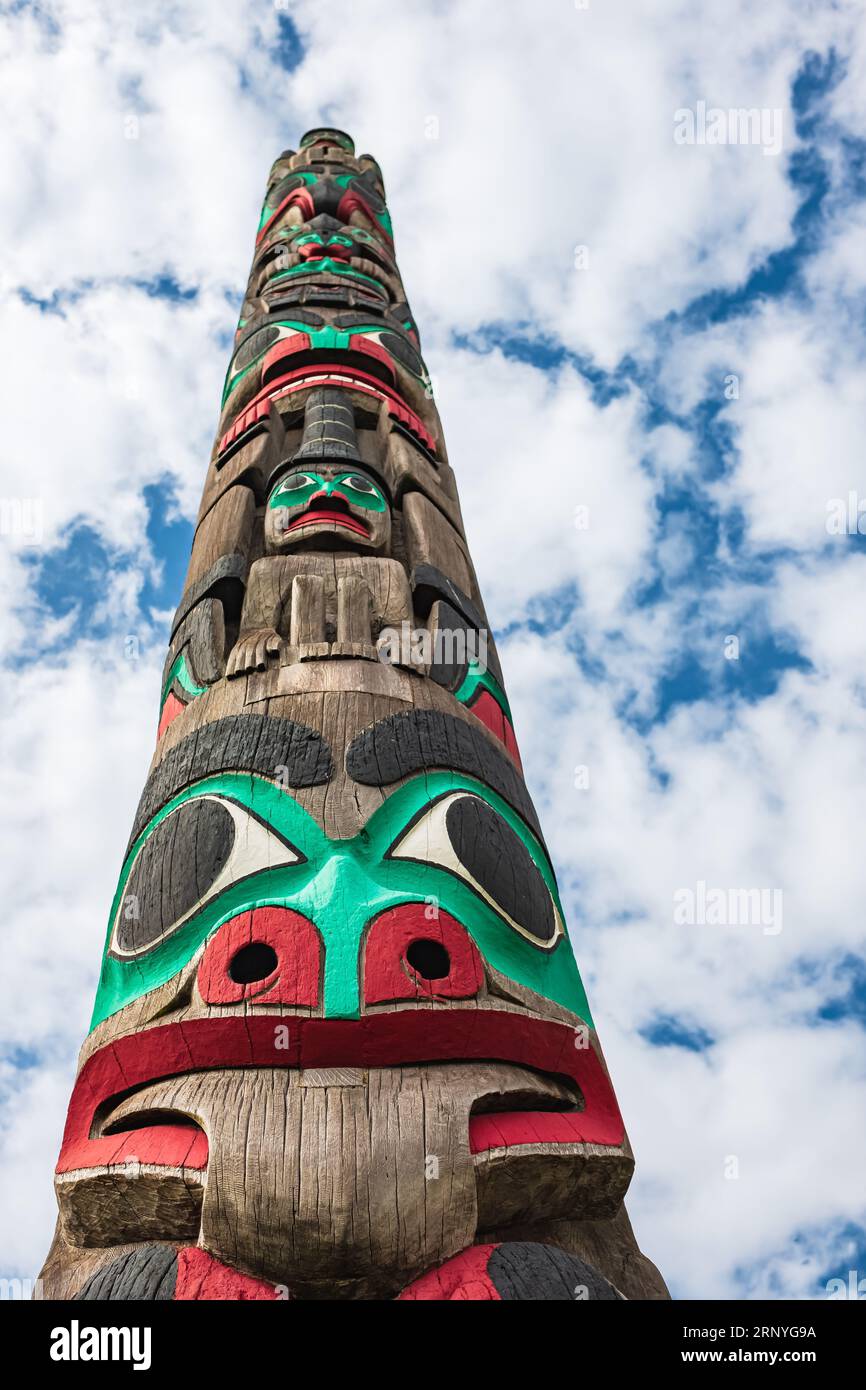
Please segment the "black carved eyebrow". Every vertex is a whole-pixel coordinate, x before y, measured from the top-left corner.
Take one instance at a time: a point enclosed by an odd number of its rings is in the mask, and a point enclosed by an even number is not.
[[[353,780],[364,785],[386,786],[419,771],[432,768],[452,769],[473,776],[496,792],[518,812],[543,843],[537,816],[523,781],[505,754],[500,754],[487,737],[475,729],[466,721],[439,711],[415,709],[385,718],[359,734],[349,746],[346,756],[346,770]]]
[[[186,786],[205,777],[227,771],[256,772],[272,777],[279,775],[286,785],[295,788],[319,785],[327,782],[334,771],[330,748],[318,732],[291,720],[252,714],[225,717],[205,725],[183,740],[169,752],[147,780],[138,808],[130,840],[130,846],[156,811]]]

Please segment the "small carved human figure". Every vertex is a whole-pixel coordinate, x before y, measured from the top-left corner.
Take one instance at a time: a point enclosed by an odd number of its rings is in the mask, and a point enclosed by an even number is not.
[[[265,555],[253,564],[248,579],[239,636],[228,660],[226,674],[230,679],[267,667],[270,659],[281,659],[288,645],[298,649],[295,659],[348,655],[374,656],[377,632],[383,626],[412,616],[406,573],[398,562],[391,559],[391,505],[382,482],[363,461],[359,450],[351,401],[344,391],[313,390],[306,400],[302,444],[272,481],[265,509],[263,532]]]
[[[377,629],[411,617],[411,604],[405,572],[399,563],[387,557],[391,536],[391,507],[382,487],[362,465],[329,462],[294,467],[280,476],[267,501],[264,529],[266,555],[251,566],[239,636],[228,662],[227,674],[230,679],[267,667],[270,658],[280,658],[287,646],[306,647],[306,655],[374,655]]]

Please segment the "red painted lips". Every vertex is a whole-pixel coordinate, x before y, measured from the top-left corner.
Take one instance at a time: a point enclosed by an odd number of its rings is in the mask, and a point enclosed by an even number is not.
[[[96,1113],[112,1099],[160,1078],[225,1067],[376,1067],[438,1061],[502,1060],[574,1080],[585,1098],[585,1111],[575,1115],[503,1114],[473,1117],[471,1137],[473,1151],[528,1142],[583,1142],[618,1148],[624,1141],[624,1127],[612,1088],[595,1050],[577,1044],[575,1030],[564,1023],[498,1010],[433,1010],[425,1008],[366,1016],[359,1020],[309,1018],[282,1014],[213,1017],[157,1026],[115,1040],[95,1052],[81,1069],[72,1094],[57,1173],[121,1162],[129,1151],[142,1158],[146,1132],[91,1138]],[[206,1150],[186,1128],[182,1134],[161,1134],[161,1141],[170,1140],[171,1161],[179,1161],[178,1145],[184,1143],[190,1151],[179,1160],[187,1166],[206,1162]]]
[[[309,509],[296,518],[285,530],[291,532],[308,525],[317,524],[333,524],[353,532],[365,538],[369,538],[369,532],[366,526],[348,514],[324,509]]]

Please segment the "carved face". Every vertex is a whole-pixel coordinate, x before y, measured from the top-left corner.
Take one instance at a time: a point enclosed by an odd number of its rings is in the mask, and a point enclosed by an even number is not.
[[[430,380],[424,363],[409,335],[378,323],[367,323],[361,318],[346,315],[341,318],[340,325],[315,328],[303,320],[282,319],[266,323],[243,338],[230,363],[223,394],[223,408],[243,381],[253,375],[253,390],[289,376],[299,384],[302,376],[318,382],[327,375],[329,367],[344,375],[349,386],[357,373],[361,382],[369,381],[380,382],[403,395],[420,392],[424,395],[430,392]]]
[[[340,277],[379,295],[392,304],[403,300],[396,264],[385,243],[362,228],[348,226],[319,230],[315,224],[285,228],[261,244],[253,272],[255,295],[273,297],[272,291],[282,292],[288,285],[324,275]]]
[[[340,1267],[361,1292],[390,1291],[471,1243],[477,1232],[526,1218],[522,1164],[560,1165],[542,1203],[534,1186],[532,1217],[568,1214],[593,1168],[594,1215],[616,1211],[632,1168],[621,1118],[599,1054],[551,869],[522,780],[505,754],[465,720],[434,710],[410,710],[356,733],[337,766],[323,735],[290,720],[251,714],[219,720],[171,749],[148,780],[113,905],[89,1048],[72,1097],[56,1181],[65,1240],[107,1251],[124,1241],[195,1240],[235,1270],[313,1290],[333,1277],[333,1249],[340,1248]],[[402,1194],[422,1212],[422,1235],[410,1249],[401,1242],[390,1186],[354,1196],[356,1147],[370,1143],[372,1171],[399,1168]],[[308,1153],[303,1140],[319,1125],[316,1068],[338,1069],[334,1104],[341,1137]],[[313,1194],[322,1188],[339,1196],[316,1216],[324,1239],[293,1251],[296,1191]],[[246,1136],[263,1126],[286,1138],[257,1147],[242,1186],[247,1198],[225,1219],[220,1196],[230,1173],[247,1164]],[[427,1108],[399,1109],[410,1074],[429,1097]],[[337,698],[324,722],[345,748],[346,707]],[[427,1181],[424,1155],[441,1153],[447,1184]],[[450,1226],[438,1212],[457,1193],[463,1218]]]
[[[356,467],[320,465],[316,468],[295,468],[281,477],[269,496],[265,521],[265,540],[269,553],[279,553],[300,548],[349,548],[377,554],[388,554],[392,526],[390,506],[381,487],[365,472]]]
[[[421,710],[382,721],[351,741],[338,781],[363,787],[399,785],[366,820],[357,809],[340,839],[331,837],[288,788],[331,783],[336,772],[322,736],[282,719],[243,716],[216,768],[209,750],[198,756],[191,738],[192,766],[174,749],[148,783],[116,894],[94,1016],[94,1024],[175,976],[211,942],[249,925],[250,915],[263,912],[283,943],[279,983],[268,970],[254,989],[221,983],[215,995],[210,974],[201,996],[218,1005],[249,1000],[318,1009],[325,1018],[357,1018],[366,1008],[395,998],[473,998],[482,987],[484,966],[587,1020],[587,1002],[564,929],[557,887],[524,786],[507,757],[464,720]],[[405,955],[413,940],[439,939],[445,929],[451,944],[431,962],[447,967],[432,974]],[[240,768],[231,748],[256,733],[256,758]],[[370,951],[379,961],[386,935],[394,943],[385,975],[370,970]],[[437,770],[429,742],[445,738],[448,752]],[[305,952],[316,958],[301,968]]]
[[[359,226],[388,241],[393,242],[393,230],[387,206],[376,185],[376,177],[371,169],[362,173],[349,172],[336,174],[322,173],[312,170],[299,170],[291,173],[277,183],[267,194],[261,216],[258,237],[259,242],[278,225],[288,222],[305,223],[324,213],[343,223]]]
[[[198,974],[198,987],[207,1003],[320,1008],[324,1018],[359,1018],[362,1008],[398,999],[474,997],[483,984],[481,961],[585,1017],[586,1001],[564,934],[561,910],[550,865],[536,837],[500,796],[473,779],[444,771],[410,780],[349,840],[330,840],[311,816],[275,782],[254,774],[227,773],[192,784],[161,809],[139,835],[122,872],[95,1014],[96,1021],[171,978],[208,943]],[[154,872],[159,863],[188,865],[194,853],[197,876]],[[269,947],[243,968],[251,934]]]

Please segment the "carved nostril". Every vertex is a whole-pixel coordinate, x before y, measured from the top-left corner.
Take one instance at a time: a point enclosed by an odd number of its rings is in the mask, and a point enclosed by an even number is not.
[[[422,938],[411,942],[406,951],[406,961],[423,979],[430,980],[444,979],[450,973],[451,965],[450,955],[442,943],[428,938]]]
[[[244,946],[233,957],[229,966],[229,975],[234,982],[242,985],[256,982],[265,979],[277,969],[278,957],[272,947],[262,942],[254,942]]]

